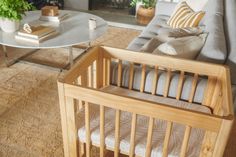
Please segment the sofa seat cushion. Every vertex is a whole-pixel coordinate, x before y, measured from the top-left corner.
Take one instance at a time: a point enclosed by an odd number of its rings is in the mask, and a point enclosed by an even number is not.
[[[116,87],[111,86],[101,90],[107,92],[116,94],[127,95],[131,97],[153,101],[163,103],[167,103],[172,105],[194,110],[206,113],[210,113],[209,109],[203,106],[190,104],[186,102],[176,101],[171,100],[167,98],[163,98],[133,91]],[[140,156],[145,156],[146,142],[149,118],[148,117],[137,115],[137,123],[135,141],[135,155]],[[154,124],[153,135],[152,148],[151,157],[161,157],[162,155],[163,143],[165,135],[166,127],[167,123],[163,120],[155,120]],[[120,151],[128,154],[130,146],[130,136],[131,126],[132,114],[127,112],[121,112],[120,127],[120,135],[121,139],[120,144]],[[115,141],[115,110],[111,109],[105,108],[105,144],[107,148],[114,149]],[[168,153],[169,151],[170,156],[178,157],[181,149],[181,145],[184,134],[185,126],[175,123],[174,124],[172,130],[172,134],[170,140]],[[90,104],[90,119],[91,137],[91,141],[93,145],[100,145],[100,135],[99,124],[100,120],[99,115],[99,106],[97,105]],[[202,142],[204,134],[204,131],[199,129],[192,129],[190,137],[189,144],[186,156],[191,157],[199,156],[198,155],[200,151],[200,146]],[[79,129],[78,133],[80,141],[85,142],[86,140],[86,131],[84,123],[84,111],[81,111],[79,118]]]

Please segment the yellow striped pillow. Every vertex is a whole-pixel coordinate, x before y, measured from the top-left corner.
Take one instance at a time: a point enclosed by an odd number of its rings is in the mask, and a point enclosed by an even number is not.
[[[205,14],[206,13],[202,11],[196,12],[194,12],[185,1],[181,3],[177,6],[177,8],[171,16],[169,20],[168,19],[167,24],[173,28],[177,28],[192,27],[197,27],[200,21],[203,17]]]

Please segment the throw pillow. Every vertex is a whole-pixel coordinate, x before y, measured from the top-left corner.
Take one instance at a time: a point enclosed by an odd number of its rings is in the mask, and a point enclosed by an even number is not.
[[[178,5],[174,12],[171,16],[169,20],[167,22],[168,25],[173,28],[177,28],[192,27],[196,27],[200,24],[199,23],[205,14],[205,12],[201,11],[196,12],[191,9],[188,4],[184,1],[185,2],[182,2]]]
[[[188,27],[184,28],[178,28],[172,29],[169,33],[169,37],[180,38],[180,37],[191,36],[197,36],[203,33],[203,30],[199,27]]]
[[[191,36],[174,39],[168,42],[162,44],[156,48],[153,52],[153,54],[164,55],[174,56],[179,58],[190,59],[195,59],[198,54],[201,50],[205,42],[205,41],[207,34],[202,34],[198,36]]]
[[[158,37],[155,37],[150,40],[145,44],[144,44],[140,50],[142,52],[147,52],[152,53],[157,47],[163,43],[163,42],[158,39]]]

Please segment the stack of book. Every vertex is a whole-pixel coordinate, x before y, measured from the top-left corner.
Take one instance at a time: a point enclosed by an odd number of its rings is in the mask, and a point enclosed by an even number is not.
[[[56,28],[48,26],[38,26],[33,28],[31,33],[26,32],[24,29],[19,30],[15,36],[15,38],[17,41],[28,42],[36,44],[38,44],[44,41],[52,38],[59,34],[57,30],[56,29]]]
[[[64,20],[69,17],[69,14],[66,13],[62,14],[62,13],[56,16],[45,16],[41,15],[41,18],[40,16],[39,20],[44,21],[55,22],[59,22],[59,23],[63,21]]]

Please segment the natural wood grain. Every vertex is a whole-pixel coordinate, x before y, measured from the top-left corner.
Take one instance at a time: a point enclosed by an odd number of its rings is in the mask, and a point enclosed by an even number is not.
[[[118,75],[117,82],[117,86],[120,87],[122,82],[122,62],[120,59],[118,62],[118,73],[117,77]]]
[[[158,80],[158,66],[155,66],[155,70],[152,84],[152,95],[155,95],[156,93],[157,86]]]
[[[186,155],[188,143],[191,131],[191,127],[190,126],[186,126],[185,132],[182,144],[181,148],[180,157],[185,157]]]
[[[100,105],[100,157],[104,157],[105,140],[105,110],[104,106]]]
[[[165,86],[163,94],[164,97],[167,97],[169,92],[170,83],[171,79],[171,69],[168,69],[167,71],[167,75],[166,79]]]
[[[146,66],[144,63],[142,66],[141,82],[140,83],[140,92],[144,92],[145,85],[146,75]]]
[[[152,138],[153,132],[154,118],[150,117],[149,119],[149,123],[148,130],[147,139],[146,150],[145,157],[150,157],[152,149]]]
[[[72,97],[79,97],[92,103],[97,104],[97,103],[102,104],[107,107],[125,111],[133,113],[137,113],[146,116],[151,116],[158,119],[161,119],[178,123],[191,126],[192,127],[205,129],[211,131],[218,131],[220,127],[222,119],[218,116],[201,113],[195,111],[185,110],[182,109],[164,105],[158,103],[154,103],[148,102],[144,100],[138,100],[133,98],[120,96],[115,94],[107,93],[93,89],[89,89],[82,87],[78,87],[71,85],[65,84],[65,95]],[[204,121],[204,123],[201,122]]]
[[[68,137],[67,122],[68,124],[67,118],[65,97],[64,88],[64,84],[59,82],[58,83],[58,91],[59,99],[60,111],[61,119],[62,133],[63,139],[64,151],[64,155],[65,157],[69,157],[69,152]]]
[[[171,132],[173,124],[172,122],[167,122],[167,125],[165,137],[163,145],[163,151],[162,155],[163,157],[167,157],[168,155],[168,146],[171,134]]]
[[[129,89],[131,90],[133,87],[134,71],[134,64],[132,63],[130,63],[129,77]]]
[[[103,86],[106,86],[107,84],[107,77],[108,73],[107,68],[107,59],[105,58],[103,58]]]
[[[85,120],[86,136],[86,157],[90,157],[91,155],[91,137],[90,122],[90,106],[88,102],[85,102]]]
[[[107,76],[106,81],[107,79],[106,84],[106,85],[110,85],[111,77],[111,60],[112,59],[108,58],[106,63],[107,67]]]
[[[114,153],[114,157],[118,157],[120,152],[119,153],[120,141],[120,114],[121,114],[120,110],[116,110],[115,121],[115,146]]]
[[[180,100],[182,92],[183,86],[184,81],[185,73],[186,72],[182,71],[181,70],[179,78],[177,91],[176,98],[178,100]]]
[[[189,97],[189,102],[192,103],[194,98],[197,85],[198,79],[198,74],[194,74],[194,76],[192,82],[191,91]]]
[[[136,129],[137,115],[134,113],[133,112],[131,126],[131,131],[130,144],[129,157],[133,157],[136,155],[134,154],[135,148],[135,135]]]

